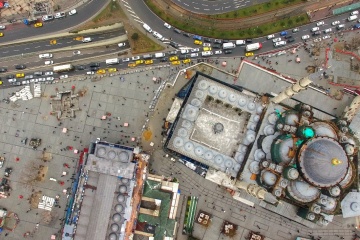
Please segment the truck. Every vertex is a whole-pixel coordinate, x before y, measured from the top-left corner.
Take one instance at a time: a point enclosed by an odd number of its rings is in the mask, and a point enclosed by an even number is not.
[[[225,49],[232,49],[236,47],[236,46],[233,42],[229,42],[227,43],[223,43],[223,44],[222,48]]]
[[[354,29],[360,29],[360,23],[359,23],[355,25],[354,24]]]
[[[254,51],[262,48],[262,44],[260,43],[254,43],[246,45],[246,51]]]
[[[108,65],[119,64],[119,59],[118,58],[114,58],[112,59],[106,59],[106,64]]]
[[[23,19],[23,23],[26,25],[31,25],[37,23],[38,19],[37,21],[37,18],[33,17],[31,17],[27,19]]]
[[[74,69],[73,65],[69,64],[65,64],[65,65],[54,66],[53,68],[53,72],[67,72],[73,70],[74,70]]]

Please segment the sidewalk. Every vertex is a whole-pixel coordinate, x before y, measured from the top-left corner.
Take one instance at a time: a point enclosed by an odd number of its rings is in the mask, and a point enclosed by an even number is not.
[[[326,5],[325,6],[324,3],[321,3],[315,4],[307,9],[308,16],[310,17],[310,21],[313,22],[332,16],[332,10],[348,5],[352,4],[355,1],[349,0],[344,0],[342,1],[336,0],[325,1]]]

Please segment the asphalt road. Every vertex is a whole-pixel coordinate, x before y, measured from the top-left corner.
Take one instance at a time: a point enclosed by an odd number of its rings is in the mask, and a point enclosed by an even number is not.
[[[77,8],[77,14],[61,19],[57,19],[48,22],[44,22],[43,27],[39,28],[35,28],[32,26],[28,26],[22,23],[16,23],[8,25],[6,30],[2,30],[4,36],[0,38],[0,43],[18,40],[20,39],[27,38],[35,37],[41,35],[49,34],[62,31],[75,26],[87,20],[97,13],[102,7],[108,3],[108,1],[102,0],[93,0]]]
[[[197,13],[208,14],[216,14],[223,13],[236,10],[240,8],[249,7],[247,6],[252,6],[254,1],[248,0],[211,0],[213,1],[207,0],[172,0],[174,3],[189,11]],[[257,4],[268,2],[268,0],[257,0],[256,3]]]
[[[57,44],[51,45],[49,40],[44,40],[36,42],[29,42],[21,44],[8,46],[0,47],[0,53],[1,57],[7,57],[15,55],[25,54],[35,52],[50,52],[54,49],[62,48],[72,46],[87,44],[75,39],[74,40],[75,36],[72,37],[56,38]],[[102,33],[90,34],[82,37],[91,37],[93,42],[105,40],[111,38],[117,37],[117,36],[125,34],[125,30],[122,29],[117,31],[112,32]]]

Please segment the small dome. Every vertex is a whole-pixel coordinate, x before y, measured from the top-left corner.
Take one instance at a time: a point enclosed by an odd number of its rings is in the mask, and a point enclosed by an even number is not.
[[[279,117],[278,116],[274,111],[273,113],[269,114],[268,117],[268,122],[273,125],[275,125],[275,124]]]
[[[216,155],[214,159],[216,164],[219,165],[221,165],[222,164],[224,159],[223,158],[221,155]]]
[[[319,214],[321,211],[321,207],[319,206],[314,206],[312,210],[314,213]]]
[[[213,95],[217,93],[218,91],[217,87],[215,85],[211,85],[208,90],[210,94],[214,94]]]
[[[350,209],[355,212],[358,212],[360,210],[360,206],[358,202],[352,202],[350,205]]]
[[[334,210],[337,204],[337,201],[336,203],[335,199],[328,197],[330,198],[327,198],[324,208],[326,210],[330,211]]]
[[[293,126],[297,126],[299,122],[299,118],[297,114],[297,113],[290,111],[292,112],[287,112],[285,118],[285,124]]]
[[[257,161],[259,161],[265,158],[266,156],[266,155],[261,149],[257,149],[256,151],[255,149],[255,154],[254,154],[256,162]]]
[[[117,234],[115,233],[111,233],[109,236],[109,240],[117,240]]]
[[[121,215],[117,213],[115,214],[114,214],[112,218],[114,222],[120,222],[121,218]]]
[[[246,105],[248,101],[246,97],[245,96],[241,96],[238,101],[239,106],[243,107],[246,106]]]
[[[307,219],[309,219],[311,221],[315,220],[315,214],[311,213],[308,213],[307,215]]]
[[[106,153],[106,151],[104,147],[101,147],[97,149],[97,154],[99,157],[103,157]]]
[[[330,194],[335,197],[339,196],[341,192],[340,188],[337,186],[335,186],[330,189]]]
[[[259,166],[259,162],[254,161],[250,163],[249,168],[250,172],[254,174],[258,174],[260,171],[258,170],[260,170]]]
[[[349,155],[353,155],[355,150],[354,151],[354,147],[352,145],[348,144],[345,146],[345,150],[348,156]]]
[[[239,163],[241,163],[244,159],[245,157],[245,153],[237,153],[235,160]]]
[[[224,97],[225,99],[227,95],[227,91],[223,89],[221,90],[220,90],[218,94],[220,98],[224,99]]]
[[[119,196],[118,194],[117,200],[120,204],[121,203],[125,201],[125,196],[120,194]]]
[[[252,102],[249,102],[247,106],[248,110],[252,111],[255,110],[256,106],[256,104]]]
[[[260,116],[258,115],[254,115],[253,120],[253,121],[257,123],[260,119]]]
[[[173,142],[174,147],[179,148],[183,146],[184,144],[184,140],[183,139],[179,137],[175,137],[174,141]]]
[[[192,126],[191,122],[187,120],[183,120],[181,126],[185,128],[186,129],[190,129]]]
[[[179,128],[178,132],[178,136],[182,137],[184,137],[182,138],[187,137],[188,133],[188,131],[184,128]]]
[[[128,162],[129,160],[129,156],[128,152],[122,151],[119,153],[119,158],[121,162]]]
[[[194,146],[192,142],[186,142],[184,145],[184,149],[189,152],[192,152],[194,148]]]
[[[228,168],[232,168],[233,164],[233,161],[229,159],[226,159],[225,162],[225,166]]]
[[[119,192],[122,193],[122,194],[127,192],[127,187],[124,185],[120,185],[119,188]]]
[[[194,151],[197,156],[201,156],[203,153],[204,152],[203,147],[199,146],[197,146]]]
[[[191,105],[196,106],[194,107],[199,107],[201,105],[201,101],[199,99],[195,98],[194,97],[191,101]]]
[[[259,105],[256,109],[256,113],[259,114],[261,114],[264,108],[263,106]]]
[[[275,132],[274,126],[272,125],[267,125],[264,129],[264,133],[266,136],[271,135],[273,135]]]
[[[206,90],[208,87],[209,86],[207,81],[206,80],[202,80],[197,84],[199,85],[197,85],[199,89],[204,90]]]
[[[198,89],[195,93],[195,97],[201,100],[203,100],[205,96],[205,93],[203,91],[199,90]]]
[[[109,159],[113,159],[117,156],[116,155],[115,151],[109,151],[107,155]]]
[[[122,178],[121,181],[121,183],[126,184],[129,182],[129,179],[125,178]]]
[[[230,94],[228,97],[229,101],[231,102],[235,102],[237,98],[236,97],[234,94]]]
[[[123,206],[121,204],[117,204],[115,207],[115,211],[119,213],[121,213],[123,210]]]
[[[234,169],[237,173],[240,169],[241,165],[239,164],[235,164]]]
[[[208,161],[213,159],[213,153],[211,151],[207,151],[207,153],[206,151],[204,155],[203,155],[206,160],[208,160]]]
[[[262,179],[265,184],[269,186],[273,186],[276,182],[277,178],[275,174],[271,172],[267,171],[263,171],[262,175]]]
[[[119,230],[119,225],[115,223],[114,222],[111,226],[111,231],[116,232]]]

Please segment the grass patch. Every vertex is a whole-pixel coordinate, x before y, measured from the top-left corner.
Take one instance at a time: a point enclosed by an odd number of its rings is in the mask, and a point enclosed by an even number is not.
[[[128,38],[130,45],[132,54],[143,53],[155,51],[159,51],[165,48],[155,42],[137,29],[136,27],[132,26],[123,10],[117,1],[111,1],[100,13],[91,20],[84,24],[74,31],[79,31],[89,29],[96,28],[109,25],[120,22],[124,22],[124,27],[127,32]],[[133,33],[137,33],[139,37],[135,42],[131,37]]]
[[[289,7],[289,6],[301,3],[306,2],[306,0],[270,0],[269,2],[258,4],[244,8],[243,8],[230,12],[219,14],[213,16],[217,19],[230,19],[248,17],[252,15],[258,14],[262,14],[271,11],[278,10],[282,8]]]

